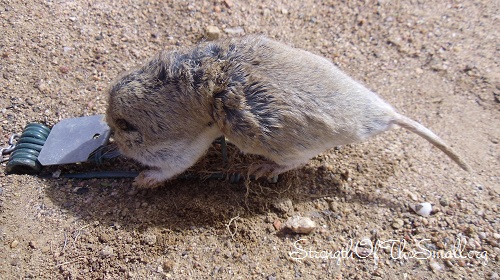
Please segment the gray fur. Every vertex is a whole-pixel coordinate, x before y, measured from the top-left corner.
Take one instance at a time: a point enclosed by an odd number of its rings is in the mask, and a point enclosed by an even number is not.
[[[115,141],[124,154],[152,167],[136,179],[137,186],[152,187],[180,173],[195,163],[206,151],[214,139],[223,135],[244,152],[262,155],[269,159],[270,163],[257,166],[249,171],[257,176],[272,176],[300,166],[316,155],[332,147],[361,141],[387,130],[396,124],[415,132],[437,146],[467,171],[467,165],[442,140],[425,127],[399,114],[377,95],[346,75],[326,59],[306,51],[290,47],[263,37],[251,36],[199,44],[191,49],[171,52],[161,52],[141,67],[124,74],[109,87],[109,106],[107,110],[107,120],[115,133]]]

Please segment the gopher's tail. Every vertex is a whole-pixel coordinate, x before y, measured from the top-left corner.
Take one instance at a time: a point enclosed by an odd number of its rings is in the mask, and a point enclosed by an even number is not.
[[[459,155],[440,138],[430,130],[419,123],[405,116],[396,113],[396,117],[394,123],[419,135],[427,140],[442,151],[458,164],[462,169],[466,171],[470,171],[470,168],[465,161],[462,160]]]

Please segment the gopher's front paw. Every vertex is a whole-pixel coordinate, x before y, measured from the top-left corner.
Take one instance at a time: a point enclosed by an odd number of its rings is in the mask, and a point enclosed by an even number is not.
[[[162,177],[162,173],[160,171],[156,170],[147,170],[143,171],[134,179],[133,186],[143,189],[150,188],[150,189],[155,188],[159,186],[165,181],[160,178]]]

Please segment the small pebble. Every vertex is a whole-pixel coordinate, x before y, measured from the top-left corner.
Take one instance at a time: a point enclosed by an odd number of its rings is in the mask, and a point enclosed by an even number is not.
[[[439,241],[435,242],[436,247],[440,249],[445,249],[446,246],[445,245],[442,241]]]
[[[429,264],[429,265],[433,272],[439,272],[441,269],[442,271],[442,267],[438,262],[431,260]]]
[[[20,258],[16,257],[17,258],[13,258],[10,263],[12,266],[18,266],[21,262]]]
[[[46,253],[50,251],[50,246],[46,246],[46,245],[42,247],[41,246],[41,251],[42,253]]]
[[[99,233],[98,238],[99,242],[104,243],[106,243],[110,241],[110,235],[104,232],[100,234]]]
[[[60,72],[64,74],[67,74],[70,70],[70,68],[66,66],[60,66],[59,69]]]
[[[372,275],[374,276],[381,277],[383,276],[383,270],[379,268],[380,269],[375,269],[377,270],[373,271]]]
[[[415,194],[407,190],[406,191],[407,195],[414,201],[418,201],[418,196]]]
[[[288,219],[283,225],[284,228],[289,228],[292,232],[302,234],[309,234],[313,232],[316,227],[316,226],[315,222],[310,219],[311,218],[305,217],[296,216]]]
[[[19,241],[17,240],[15,240],[11,242],[10,246],[13,250],[15,248],[19,245]]]
[[[214,26],[207,26],[205,32],[206,30],[206,36],[207,40],[211,41],[213,40],[217,40],[220,36],[220,30],[218,27]]]
[[[171,260],[164,260],[162,266],[163,266],[163,270],[169,272],[167,271],[172,271],[175,265],[175,262]]]
[[[369,255],[373,253],[371,248],[365,248],[357,247],[355,250],[355,255],[361,258],[365,258],[369,256]]]
[[[495,272],[496,273],[492,273],[490,277],[491,280],[499,280],[500,278],[499,274]]]
[[[426,217],[430,215],[432,211],[432,206],[430,203],[426,202],[424,202],[411,207],[418,215]]]
[[[291,212],[293,212],[293,204],[291,200],[289,199],[285,199],[281,200],[272,204],[273,208],[275,208],[279,213],[283,214]]]
[[[47,93],[49,92],[49,88],[43,81],[39,81],[35,86],[37,88],[43,93]]]
[[[143,240],[146,244],[150,245],[154,245],[156,243],[157,239],[156,235],[152,234],[146,234],[145,236],[144,234]]]
[[[52,173],[52,177],[55,178],[59,178],[61,174],[62,171],[60,170],[61,169],[57,170]]]
[[[395,219],[392,224],[392,226],[394,229],[398,229],[403,227],[404,225],[404,221],[400,219]]]
[[[232,8],[233,4],[234,3],[230,0],[224,0],[224,4],[225,4],[227,8]]]
[[[101,256],[104,257],[110,257],[112,256],[114,251],[112,247],[108,246],[105,246],[101,251]]]
[[[235,35],[242,34],[244,33],[244,29],[241,27],[237,27],[233,28],[226,28],[225,27],[224,32],[231,35]]]
[[[277,231],[281,230],[282,225],[280,220],[279,219],[275,219],[277,220],[274,220],[273,225],[276,231],[277,229]]]
[[[483,240],[487,238],[487,234],[484,232],[479,232],[478,235],[479,238]]]
[[[262,13],[263,13],[264,18],[265,17],[269,17],[271,15],[271,11],[269,9],[265,8]]]
[[[442,197],[439,201],[440,205],[444,207],[449,205],[449,200],[446,198]]]
[[[29,245],[32,249],[36,249],[40,247],[39,246],[37,242],[35,241],[31,241],[30,240]]]
[[[500,239],[500,234],[498,233],[494,233],[493,236],[495,239]]]

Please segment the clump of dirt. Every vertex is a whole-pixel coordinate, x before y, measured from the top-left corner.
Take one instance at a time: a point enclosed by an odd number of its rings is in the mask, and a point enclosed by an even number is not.
[[[106,87],[119,73],[139,64],[159,50],[193,45],[201,40],[250,34],[261,34],[327,57],[353,77],[372,88],[402,112],[432,129],[465,157],[474,170],[470,174],[462,171],[444,155],[424,140],[403,130],[392,130],[364,143],[334,148],[312,159],[305,167],[282,174],[277,182],[242,180],[234,184],[225,180],[176,179],[155,190],[138,190],[132,187],[132,179],[72,179],[0,174],[0,274],[6,279],[30,278],[83,279],[245,278],[274,279],[313,278],[356,279],[451,279],[464,278],[499,279],[500,243],[499,207],[500,165],[499,64],[497,16],[499,7],[494,1],[442,2],[431,1],[346,3],[322,1],[127,1],[38,1],[28,4],[21,1],[3,1],[0,10],[0,101],[1,119],[0,134],[6,143],[10,135],[21,131],[28,122],[40,122],[51,126],[65,118],[105,113]],[[260,158],[241,154],[234,146],[229,145],[229,166],[224,166],[219,145],[215,144],[205,157],[188,171],[198,174],[226,171],[242,173]],[[43,171],[82,172],[96,170],[142,170],[142,165],[119,157],[100,166],[89,164],[52,167]],[[281,225],[292,216],[308,217],[318,226],[310,235],[302,235],[281,229]],[[431,216],[420,216],[411,209],[421,202],[431,202]]]

